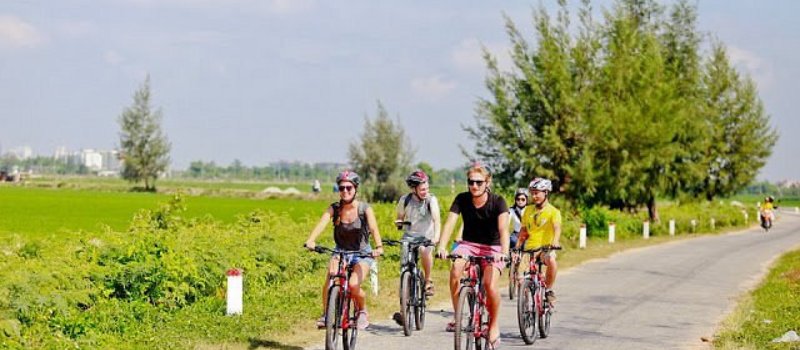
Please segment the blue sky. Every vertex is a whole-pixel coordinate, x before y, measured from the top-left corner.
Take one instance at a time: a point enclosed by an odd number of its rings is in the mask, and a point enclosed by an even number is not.
[[[525,33],[531,34],[531,13],[538,2],[508,1],[417,1],[215,0],[1,0],[0,5],[0,146],[5,150],[28,144],[38,154],[52,154],[57,147],[110,149],[118,145],[118,115],[132,100],[132,95],[149,72],[155,104],[164,110],[164,128],[173,145],[172,158],[176,168],[185,168],[192,159],[228,164],[236,158],[251,166],[281,160],[346,162],[347,145],[361,133],[365,116],[375,116],[379,99],[393,117],[400,119],[418,153],[416,158],[440,167],[454,167],[465,162],[458,145],[473,146],[460,126],[473,124],[477,99],[488,95],[484,86],[485,66],[480,56],[481,44],[502,57],[508,45],[501,13],[506,12]],[[792,153],[800,149],[800,123],[794,116],[793,102],[800,100],[795,86],[800,58],[800,2],[787,0],[763,2],[718,0],[699,2],[699,27],[727,43],[732,61],[757,82],[766,109],[782,135],[760,177],[768,179],[800,178],[800,164]],[[550,9],[556,1],[544,1]]]

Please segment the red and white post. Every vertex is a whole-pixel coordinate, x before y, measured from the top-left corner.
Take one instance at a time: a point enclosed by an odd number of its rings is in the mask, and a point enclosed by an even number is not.
[[[243,293],[243,281],[242,270],[233,267],[226,272],[227,278],[226,309],[226,315],[240,315],[243,311],[243,303],[242,299]]]

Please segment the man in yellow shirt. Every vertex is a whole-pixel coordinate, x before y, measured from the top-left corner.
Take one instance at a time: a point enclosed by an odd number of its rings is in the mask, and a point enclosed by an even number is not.
[[[535,178],[529,183],[530,198],[533,208],[527,208],[523,214],[522,225],[517,244],[519,249],[520,242],[524,242],[525,250],[534,249],[548,245],[555,248],[560,247],[561,224],[562,220],[560,211],[549,203],[548,197],[553,188],[550,180],[542,178]],[[546,274],[546,282],[548,289],[546,293],[547,299],[551,303],[555,301],[555,295],[552,289],[556,280],[557,270],[556,255],[554,251],[550,251],[543,257],[543,261],[547,267]]]

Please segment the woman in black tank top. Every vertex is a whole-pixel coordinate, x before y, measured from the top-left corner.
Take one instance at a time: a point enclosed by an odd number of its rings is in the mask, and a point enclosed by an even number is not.
[[[340,201],[328,207],[306,241],[305,246],[310,250],[315,249],[317,239],[329,222],[333,221],[333,230],[334,240],[338,249],[351,250],[371,251],[374,259],[383,254],[382,243],[374,213],[371,207],[366,203],[356,200],[357,190],[360,183],[360,177],[352,171],[344,171],[338,175],[336,179],[339,191]],[[357,324],[358,328],[363,329],[369,324],[366,309],[366,293],[360,286],[375,260],[371,258],[361,259],[354,257],[349,262],[354,266],[353,273],[349,282],[349,287],[355,300],[359,313]],[[338,261],[332,258],[323,284],[322,303],[323,315],[326,307],[328,280],[331,274],[336,272]],[[370,234],[375,242],[375,250],[370,249],[369,240]],[[324,327],[324,315],[317,322],[318,327]]]

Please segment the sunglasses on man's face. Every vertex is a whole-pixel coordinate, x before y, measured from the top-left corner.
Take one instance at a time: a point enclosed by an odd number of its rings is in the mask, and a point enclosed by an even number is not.
[[[467,181],[468,185],[476,185],[481,186],[487,181],[483,180],[478,180],[468,179]]]
[[[341,185],[339,186],[338,187],[339,191],[342,192],[349,191],[347,192],[354,190],[355,187],[351,185]]]

